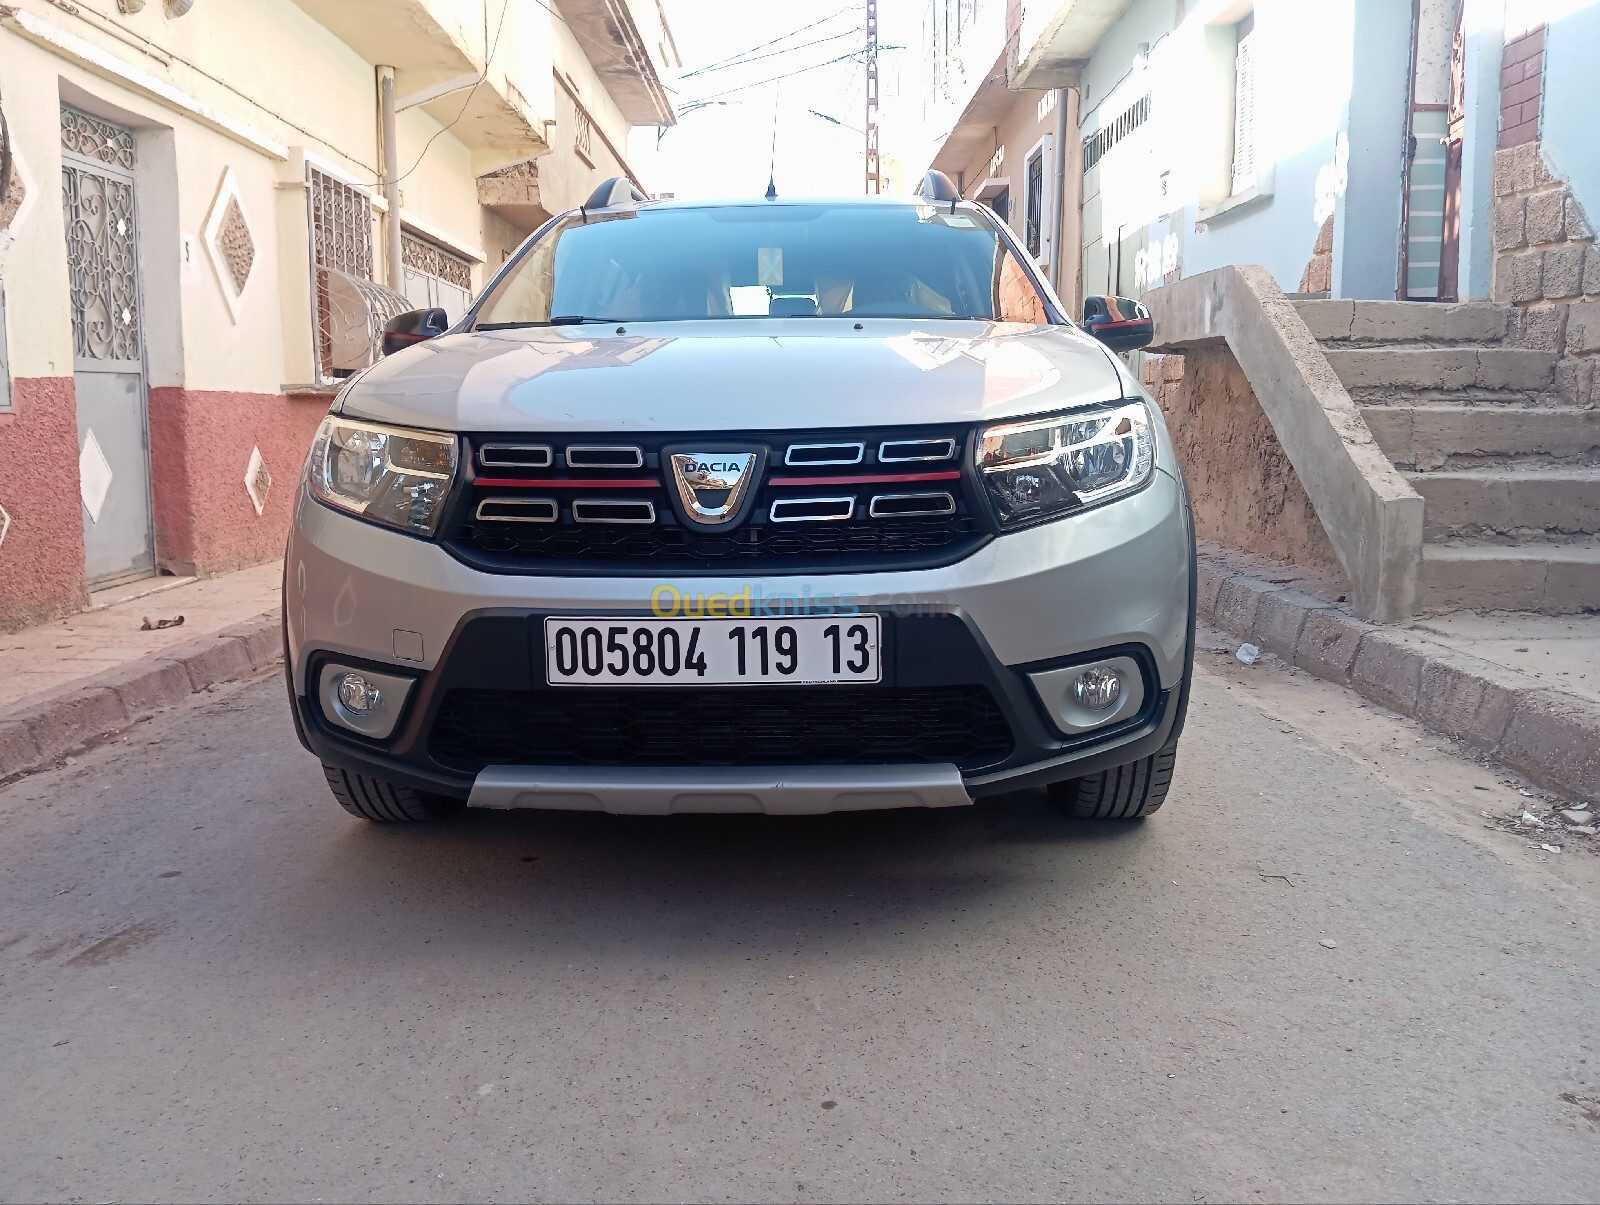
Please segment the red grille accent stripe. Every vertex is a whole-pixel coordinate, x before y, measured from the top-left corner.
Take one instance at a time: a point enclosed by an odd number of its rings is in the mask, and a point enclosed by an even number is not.
[[[655,479],[575,479],[501,478],[479,477],[473,480],[474,486],[493,487],[567,488],[627,489],[659,488],[660,482]]]
[[[810,487],[840,485],[866,485],[959,480],[962,474],[957,470],[933,472],[839,476],[770,477],[767,484],[775,486],[806,486]]]

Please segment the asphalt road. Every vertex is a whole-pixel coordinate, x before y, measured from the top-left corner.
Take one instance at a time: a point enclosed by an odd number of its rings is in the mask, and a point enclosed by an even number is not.
[[[1593,858],[1531,856],[1523,840],[1484,830],[1479,811],[1515,803],[1502,779],[1330,688],[1208,655],[1169,807],[1140,826],[1071,825],[1028,796],[965,810],[788,820],[483,814],[427,830],[368,827],[339,812],[291,732],[276,679],[200,699],[65,767],[0,789],[0,1199],[541,1200],[1325,1199],[1592,1200],[1600,1196],[1600,950]]]

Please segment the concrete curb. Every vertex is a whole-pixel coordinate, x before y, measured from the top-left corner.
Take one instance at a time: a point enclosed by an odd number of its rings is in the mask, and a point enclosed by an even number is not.
[[[1337,604],[1235,568],[1220,556],[1202,553],[1197,578],[1199,615],[1228,634],[1253,643],[1311,674],[1345,686],[1444,735],[1461,740],[1543,786],[1584,799],[1600,799],[1600,704],[1550,688],[1536,679],[1401,630],[1365,623]],[[0,782],[40,769],[214,685],[264,674],[282,664],[280,613],[276,610],[0,711]]]
[[[276,609],[257,617],[23,701],[0,712],[0,781],[42,769],[119,731],[212,686],[265,673],[282,663],[280,612]]]
[[[1202,553],[1197,580],[1200,616],[1232,636],[1248,641],[1315,676],[1343,685],[1446,736],[1459,739],[1544,787],[1582,799],[1600,799],[1600,704],[1550,687],[1536,678],[1436,643],[1408,631],[1363,622],[1339,605],[1242,571],[1221,557]]]

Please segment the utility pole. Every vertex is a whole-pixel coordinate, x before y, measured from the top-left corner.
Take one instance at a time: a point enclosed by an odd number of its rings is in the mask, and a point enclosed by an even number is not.
[[[387,208],[384,221],[386,274],[387,285],[396,293],[403,293],[404,289],[401,224],[395,82],[395,68],[379,65],[376,69],[379,89],[380,135],[383,169],[383,192]]]
[[[869,194],[881,193],[881,182],[877,117],[878,103],[878,53],[877,0],[866,0],[866,14],[867,36],[865,66],[866,89],[865,154],[865,191]]]

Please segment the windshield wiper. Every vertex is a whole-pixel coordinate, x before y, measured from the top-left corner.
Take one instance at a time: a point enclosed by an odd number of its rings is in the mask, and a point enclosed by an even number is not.
[[[482,331],[554,326],[589,324],[614,325],[616,320],[580,315],[556,315],[545,321],[515,321],[480,323],[473,328]]]

